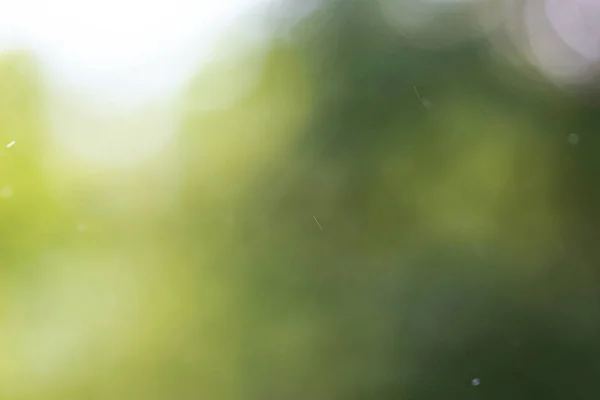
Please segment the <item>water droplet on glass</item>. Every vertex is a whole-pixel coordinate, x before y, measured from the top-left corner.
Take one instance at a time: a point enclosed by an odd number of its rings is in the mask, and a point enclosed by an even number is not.
[[[480,384],[480,379],[478,378],[473,378],[471,382],[472,386],[479,386]]]
[[[570,135],[569,133],[568,140],[569,144],[574,145],[578,144],[579,140],[579,136],[577,134],[573,133],[571,133]]]
[[[11,188],[7,186],[5,186],[1,189],[0,190],[0,197],[4,198],[8,198],[12,196],[13,194],[13,192]]]
[[[15,145],[16,143],[16,141],[12,140],[14,141],[9,142],[6,146],[6,148],[10,148],[9,149]]]

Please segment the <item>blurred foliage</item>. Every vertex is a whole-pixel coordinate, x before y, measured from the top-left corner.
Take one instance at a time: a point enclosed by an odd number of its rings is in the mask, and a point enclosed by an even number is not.
[[[137,169],[97,171],[68,164],[46,166],[42,92],[33,62],[18,54],[0,58],[0,139],[17,142],[0,157],[3,184],[11,188],[12,196],[0,199],[0,258],[5,272],[22,265],[35,265],[29,278],[5,278],[1,319],[0,350],[8,355],[0,364],[0,397],[8,399],[197,399],[356,399],[513,398],[518,399],[594,397],[600,372],[597,233],[600,198],[597,130],[600,120],[592,101],[495,62],[482,38],[437,51],[414,48],[384,20],[372,1],[331,1],[291,29],[288,38],[274,38],[264,47],[199,72],[183,95],[181,130],[175,143]],[[212,109],[210,97],[236,90],[241,91]],[[256,71],[251,84],[242,80],[245,65]],[[580,142],[568,142],[574,132]]]
[[[60,204],[53,191],[49,176],[45,170],[43,148],[43,116],[41,112],[41,88],[36,63],[24,54],[11,54],[0,59],[0,136],[4,153],[0,158],[2,205],[0,209],[0,259],[3,263],[18,264],[27,264],[32,259],[60,242],[59,236],[64,232],[64,224],[68,208]]]

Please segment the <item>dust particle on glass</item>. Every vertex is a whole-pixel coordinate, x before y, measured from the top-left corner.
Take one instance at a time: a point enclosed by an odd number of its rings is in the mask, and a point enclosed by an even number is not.
[[[324,230],[323,229],[321,225],[315,216],[313,216],[313,218],[320,230]]]
[[[420,95],[416,86],[413,86],[413,88],[418,100],[421,101],[421,99]]]
[[[422,98],[416,86],[413,86],[413,88],[417,98],[426,109],[431,109],[432,105],[432,104],[428,99],[424,98]]]
[[[569,144],[574,145],[578,144],[579,140],[579,136],[577,134],[573,133],[572,133],[568,135],[568,140]]]
[[[471,382],[472,386],[479,386],[480,384],[481,383],[479,378],[473,378]]]
[[[3,198],[8,198],[12,196],[13,194],[13,192],[11,188],[7,186],[5,186],[0,189],[0,197]]]
[[[6,145],[6,148],[10,149],[11,148],[16,144],[16,141],[14,140],[10,142]]]

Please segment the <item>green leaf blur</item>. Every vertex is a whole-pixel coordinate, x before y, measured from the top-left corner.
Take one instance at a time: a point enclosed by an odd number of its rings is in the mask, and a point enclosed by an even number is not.
[[[23,54],[0,55],[0,353],[0,399],[70,399],[219,399],[502,399],[592,398],[599,393],[595,377],[600,376],[597,227],[600,215],[598,114],[594,97],[565,91],[522,69],[505,67],[486,55],[487,41],[476,39],[441,50],[417,49],[384,22],[379,10],[366,1],[332,1],[292,28],[289,35],[202,68],[181,94],[178,105],[179,128],[174,139],[158,153],[133,168],[99,168],[58,151],[49,136],[42,81],[36,61]],[[568,141],[574,131],[580,142]]]

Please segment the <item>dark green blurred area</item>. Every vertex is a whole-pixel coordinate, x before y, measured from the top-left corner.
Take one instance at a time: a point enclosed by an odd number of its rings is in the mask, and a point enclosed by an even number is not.
[[[116,254],[129,260],[139,274],[136,288],[148,284],[149,315],[158,319],[135,326],[122,354],[104,360],[102,353],[113,343],[99,338],[94,350],[80,350],[80,360],[68,368],[64,380],[18,396],[10,392],[11,360],[0,363],[0,398],[15,399],[431,399],[588,399],[600,394],[598,227],[600,120],[594,101],[498,63],[487,55],[485,39],[437,51],[414,48],[384,22],[368,1],[333,2],[293,28],[290,40],[274,39],[263,61],[263,70],[254,88],[227,110],[185,113],[173,156],[157,157],[135,171],[102,174],[54,170],[43,164],[46,142],[35,69],[24,55],[2,56],[0,66],[0,139],[18,143],[0,158],[1,180],[15,193],[0,204],[0,260],[6,287],[38,273],[44,255],[59,252],[89,260]],[[155,193],[170,190],[160,171],[179,166],[177,197],[166,209],[154,208]],[[184,103],[209,86],[201,72],[190,87]],[[568,142],[572,132],[578,136],[578,144]]]

